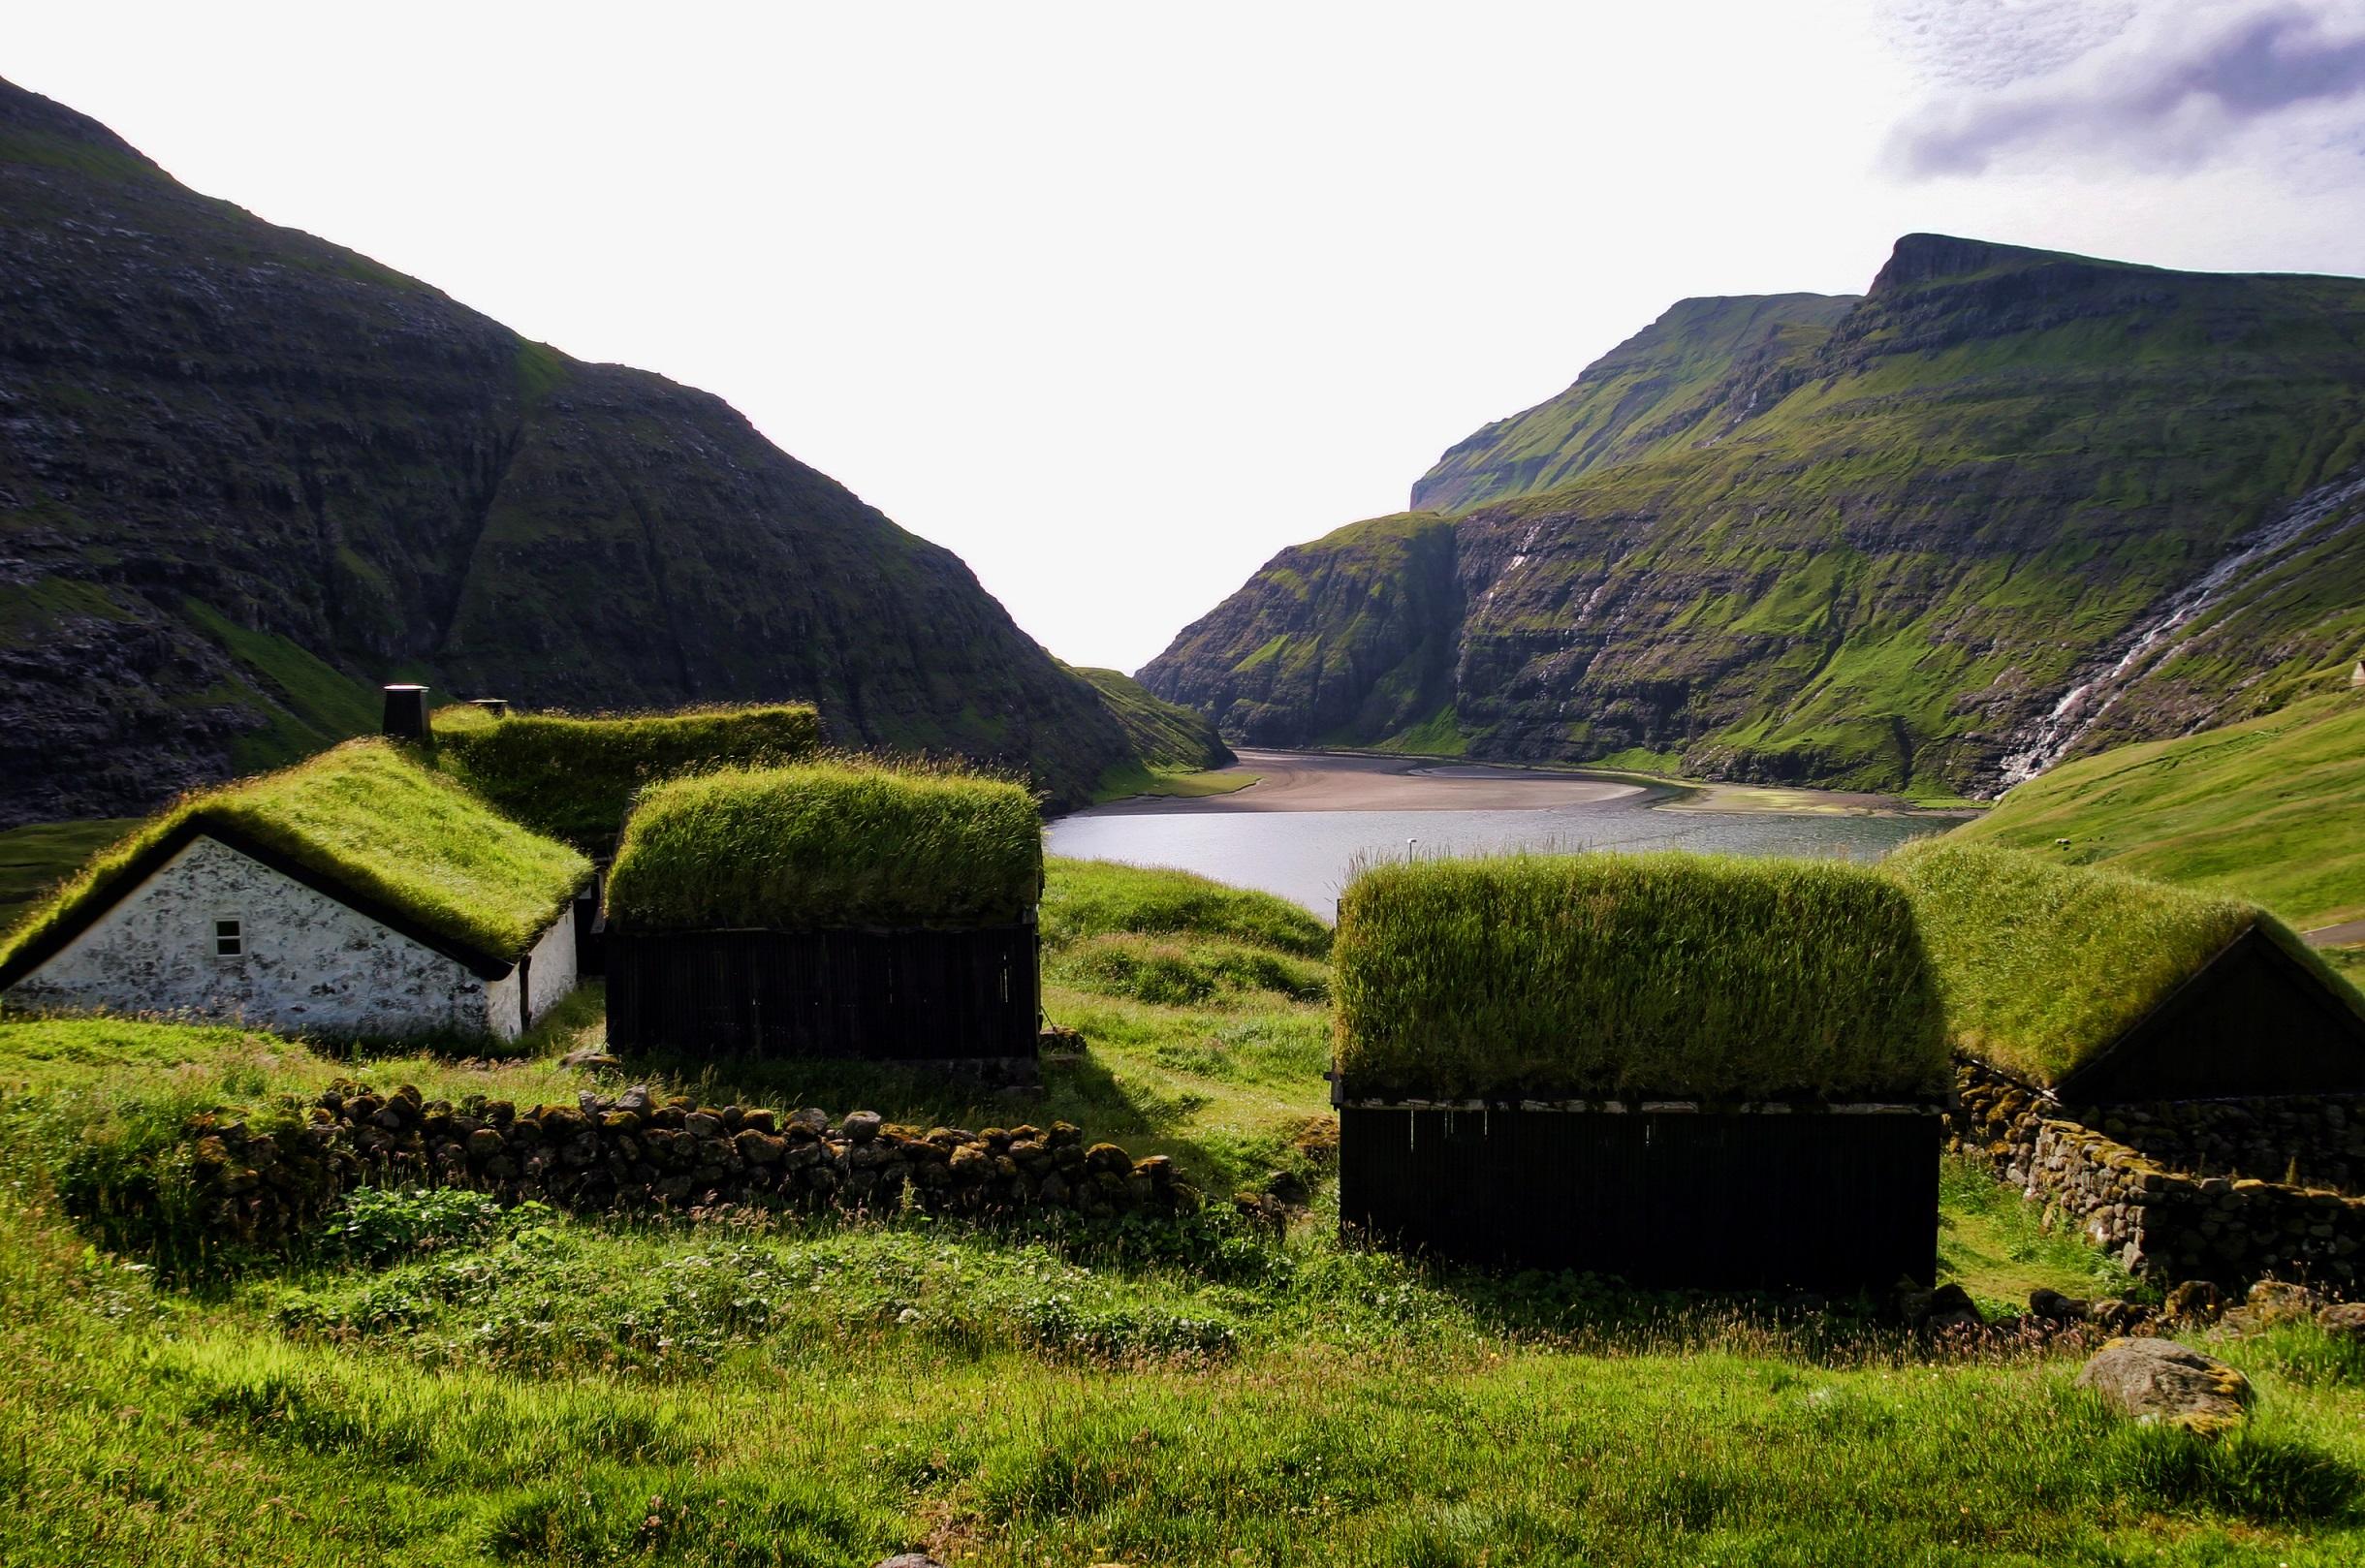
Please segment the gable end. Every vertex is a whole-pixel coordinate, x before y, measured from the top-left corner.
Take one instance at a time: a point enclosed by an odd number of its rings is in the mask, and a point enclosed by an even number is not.
[[[2054,1090],[2064,1104],[2105,1104],[2164,1100],[2365,1092],[2365,1021],[2322,978],[2254,925],[2097,1056],[2063,1079]]]
[[[494,955],[438,932],[375,895],[306,866],[232,826],[207,823],[201,815],[188,819],[126,863],[118,873],[38,937],[24,944],[0,968],[0,991],[18,983],[61,952],[195,841],[207,837],[247,857],[294,882],[333,900],[420,946],[457,962],[485,981],[498,981],[512,973],[516,958]]]

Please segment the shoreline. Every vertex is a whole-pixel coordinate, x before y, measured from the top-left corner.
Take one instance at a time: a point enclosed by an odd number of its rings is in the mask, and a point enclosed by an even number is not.
[[[1224,793],[1126,796],[1063,815],[1071,817],[1302,811],[1521,811],[1574,806],[1747,815],[1860,816],[1960,821],[1979,814],[1973,808],[1923,807],[1892,795],[1676,779],[1629,771],[1559,764],[1504,764],[1416,754],[1311,749],[1236,748],[1236,763],[1196,776],[1213,779],[1232,774],[1249,775],[1246,782]]]

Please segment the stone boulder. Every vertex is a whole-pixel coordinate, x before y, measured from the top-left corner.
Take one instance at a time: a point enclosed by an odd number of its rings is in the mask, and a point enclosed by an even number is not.
[[[2255,1396],[2247,1378],[2220,1361],[2172,1340],[2153,1338],[2119,1338],[2109,1341],[2089,1360],[2075,1378],[2076,1387],[2095,1391],[2117,1413],[2140,1423],[2167,1425],[2201,1433],[2221,1432],[2241,1426]]]
[[[2047,1288],[2040,1287],[2032,1291],[2029,1300],[2029,1315],[2056,1323],[2084,1322],[2092,1316],[2092,1303],[2088,1300],[2069,1297]]]
[[[2365,1302],[2352,1301],[2328,1305],[2318,1309],[2315,1320],[2318,1328],[2335,1336],[2365,1341]]]

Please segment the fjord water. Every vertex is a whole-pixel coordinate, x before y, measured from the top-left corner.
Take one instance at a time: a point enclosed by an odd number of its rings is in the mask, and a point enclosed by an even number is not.
[[[1049,850],[1055,855],[1179,868],[1288,897],[1327,919],[1334,918],[1339,893],[1360,860],[1487,852],[1667,849],[1871,860],[1907,840],[1948,825],[1926,817],[1664,810],[1665,793],[1649,792],[1536,809],[1271,810],[1249,808],[1247,799],[1260,785],[1240,796],[1104,807],[1056,819],[1050,826]],[[1432,778],[1432,786],[1461,782]]]

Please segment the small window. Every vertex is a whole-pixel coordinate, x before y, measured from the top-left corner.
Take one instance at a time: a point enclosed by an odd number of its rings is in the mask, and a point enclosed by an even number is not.
[[[235,957],[243,956],[242,921],[233,918],[223,918],[213,921],[215,956],[222,957]]]

